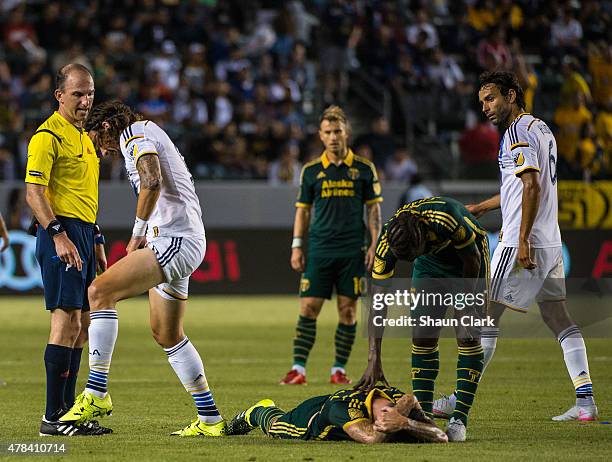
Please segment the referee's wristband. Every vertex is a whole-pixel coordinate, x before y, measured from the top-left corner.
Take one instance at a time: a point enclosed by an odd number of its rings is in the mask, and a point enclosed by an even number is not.
[[[147,220],[143,220],[137,217],[135,219],[135,223],[133,228],[132,235],[136,237],[141,237],[145,235],[148,222]]]
[[[61,223],[57,219],[53,219],[48,225],[46,229],[46,230],[51,238],[53,238],[57,235],[63,232],[65,232],[65,230]]]
[[[293,237],[292,243],[291,246],[292,250],[294,248],[300,248],[302,247],[302,243],[303,241],[301,237]]]

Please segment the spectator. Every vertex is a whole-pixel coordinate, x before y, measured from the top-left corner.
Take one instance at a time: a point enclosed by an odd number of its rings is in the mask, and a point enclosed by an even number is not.
[[[557,127],[557,131],[556,135],[558,154],[558,170],[560,178],[578,178],[580,175],[580,170],[576,154],[581,133],[582,127],[587,124],[591,123],[593,118],[592,113],[585,107],[583,94],[579,92],[575,94],[573,99],[569,105],[560,105],[557,109],[554,115],[554,122]]]
[[[612,97],[612,44],[604,42],[598,45],[600,46],[592,45],[589,48],[589,52],[588,63],[589,71],[592,77],[593,93],[594,102],[599,105],[606,105]]]
[[[504,27],[496,27],[489,30],[486,37],[479,42],[477,52],[477,60],[480,67],[485,70],[505,69],[509,68],[511,61],[511,55],[510,50],[506,43],[506,33]]]
[[[498,167],[497,162],[500,140],[499,132],[492,126],[488,120],[484,119],[483,115],[479,112],[477,123],[472,127],[466,127],[459,140],[459,145],[463,169],[462,178],[488,178],[495,177]]]
[[[409,186],[405,192],[401,195],[399,200],[398,209],[404,205],[417,200],[433,196],[434,195],[430,189],[423,183],[423,179],[419,173],[415,173],[410,179]]]
[[[416,13],[415,18],[415,23],[409,26],[406,31],[407,40],[412,46],[416,45],[420,33],[425,33],[425,45],[427,49],[432,49],[438,46],[439,42],[438,34],[436,28],[429,20],[427,12],[424,8],[420,8]]]
[[[268,175],[268,180],[270,184],[276,186],[283,184],[295,186],[299,186],[301,170],[302,166],[299,161],[299,147],[297,143],[293,142],[289,142],[284,147],[279,158],[269,164]]]
[[[589,122],[584,124],[581,130],[580,139],[577,149],[577,162],[582,172],[583,180],[589,181],[593,179],[601,179],[605,178],[605,174],[610,160],[605,158],[604,151],[601,141],[596,134],[593,124]]]
[[[373,157],[373,162],[380,167],[379,170],[382,170],[388,160],[394,155],[396,148],[395,142],[390,132],[390,127],[388,119],[382,115],[374,119],[371,124],[371,131],[355,140],[355,145],[367,144],[372,149]]]
[[[561,72],[563,77],[563,81],[560,92],[560,104],[570,104],[575,98],[575,94],[581,94],[583,99],[587,105],[592,102],[591,92],[588,84],[582,75],[578,72],[579,68],[578,60],[571,56],[567,55],[563,58]]]
[[[411,157],[407,149],[405,148],[397,148],[393,156],[385,162],[385,178],[389,180],[409,183],[411,179],[417,172],[417,166],[415,162]]]

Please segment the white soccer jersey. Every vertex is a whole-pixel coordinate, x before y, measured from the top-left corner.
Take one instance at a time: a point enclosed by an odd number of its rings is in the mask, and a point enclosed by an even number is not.
[[[540,200],[538,211],[529,238],[531,246],[535,248],[544,248],[562,246],[558,221],[557,177],[556,175],[557,149],[555,138],[546,123],[525,112],[518,116],[503,135],[498,158],[501,174],[501,180],[502,242],[505,247],[518,247],[521,221],[523,184],[520,178],[521,173],[530,170],[539,172]]]
[[[167,236],[184,237],[204,236],[204,229],[200,204],[195,191],[192,177],[188,170],[184,160],[178,149],[164,131],[152,121],[138,121],[129,126],[121,135],[120,140],[121,150],[124,158],[129,180],[137,195],[140,191],[140,180],[136,165],[141,157],[147,155],[158,155],[162,177],[161,193],[154,210],[149,219],[147,237]]]

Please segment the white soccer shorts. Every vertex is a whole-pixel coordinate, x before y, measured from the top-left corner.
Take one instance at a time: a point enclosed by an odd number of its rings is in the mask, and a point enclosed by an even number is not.
[[[512,247],[505,247],[500,243],[496,248],[493,256],[491,268],[492,279],[490,286],[491,294],[490,299],[517,311],[527,312],[529,307],[533,302],[560,301],[566,299],[566,291],[562,251],[562,247],[544,248],[538,248],[532,249],[534,262],[537,266],[532,270],[528,270],[520,266],[518,262],[518,248]]]
[[[188,296],[189,277],[200,265],[204,258],[206,250],[206,238],[173,237],[163,237],[153,237],[147,242],[147,247],[153,250],[165,276],[166,282],[160,284],[154,289],[164,298],[170,300],[186,300]]]

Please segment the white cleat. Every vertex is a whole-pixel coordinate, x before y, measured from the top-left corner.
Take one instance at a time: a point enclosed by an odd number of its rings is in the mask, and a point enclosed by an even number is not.
[[[597,406],[593,404],[588,406],[578,406],[576,405],[572,407],[567,411],[565,413],[558,416],[552,417],[552,421],[570,421],[574,420],[581,421],[593,421],[598,420],[598,411]]]
[[[466,439],[466,427],[462,421],[453,417],[454,418],[450,418],[449,423],[446,430],[446,434],[449,442],[464,442]]]
[[[434,400],[432,410],[434,418],[444,419],[448,420],[451,416],[455,409],[455,403],[452,401],[450,396],[444,395],[442,394],[439,399]]]

